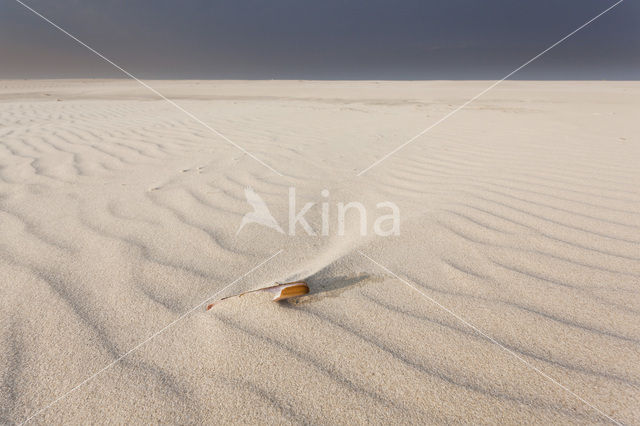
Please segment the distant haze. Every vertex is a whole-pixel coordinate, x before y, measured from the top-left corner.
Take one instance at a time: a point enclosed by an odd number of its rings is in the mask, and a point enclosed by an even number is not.
[[[240,79],[499,79],[612,4],[609,0],[547,0],[525,1],[503,0],[211,0],[172,1],[160,0],[24,0],[31,6],[129,71],[143,78]],[[640,78],[640,1],[626,1],[517,74],[513,79],[589,79],[634,80]],[[13,0],[3,0],[0,4],[0,78],[124,77],[121,73]]]

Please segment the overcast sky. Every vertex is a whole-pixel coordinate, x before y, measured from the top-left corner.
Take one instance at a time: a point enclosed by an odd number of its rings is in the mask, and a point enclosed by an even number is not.
[[[28,4],[135,75],[144,78],[322,79],[499,79],[615,2],[609,0],[202,0],[23,0]],[[640,79],[640,0],[627,0],[513,77],[520,79]],[[0,0],[0,78],[93,77],[123,77],[121,73],[20,5],[14,0]]]

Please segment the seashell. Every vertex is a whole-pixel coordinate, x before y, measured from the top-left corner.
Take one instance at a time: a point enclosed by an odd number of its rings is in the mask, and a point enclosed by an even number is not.
[[[304,295],[309,293],[309,288],[306,282],[291,282],[293,283],[288,283],[277,285],[268,290],[271,292],[276,293],[276,296],[271,300],[276,301],[284,300]]]
[[[280,301],[304,295],[309,293],[309,288],[306,282],[302,281],[285,283],[245,292],[237,295],[229,296],[209,304],[206,308],[207,311],[217,304],[223,301],[231,298],[240,297],[248,294],[260,292],[267,292],[275,294],[273,301]]]

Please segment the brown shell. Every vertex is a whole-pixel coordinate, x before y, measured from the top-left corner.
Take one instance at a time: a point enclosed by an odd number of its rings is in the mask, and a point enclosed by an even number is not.
[[[280,284],[246,292],[237,295],[226,297],[207,305],[206,309],[207,311],[217,304],[229,298],[238,297],[251,293],[260,292],[269,292],[277,294],[272,300],[275,301],[280,301],[308,294],[310,290],[306,282],[302,281],[293,282]]]

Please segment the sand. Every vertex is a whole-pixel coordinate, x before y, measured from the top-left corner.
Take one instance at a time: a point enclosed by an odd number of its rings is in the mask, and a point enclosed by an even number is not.
[[[535,423],[640,423],[640,122],[637,117],[640,82],[505,82],[363,175],[356,174],[488,86],[491,82],[150,81],[151,85],[284,176],[278,175],[137,83],[125,80],[0,81],[0,423],[76,424],[81,423]],[[295,187],[299,210],[306,201],[330,203],[330,235],[309,237],[299,226],[294,237],[251,223],[236,234],[244,214],[251,210],[243,193],[248,186],[261,196],[286,232],[289,187]],[[400,236],[360,235],[358,221],[348,216],[345,235],[337,235],[336,203],[353,201],[366,205],[370,229],[381,201],[394,201],[401,210]],[[279,304],[261,292],[229,300],[205,312],[204,302],[291,279],[307,279],[311,294]],[[306,215],[316,226],[321,220],[318,204]]]

